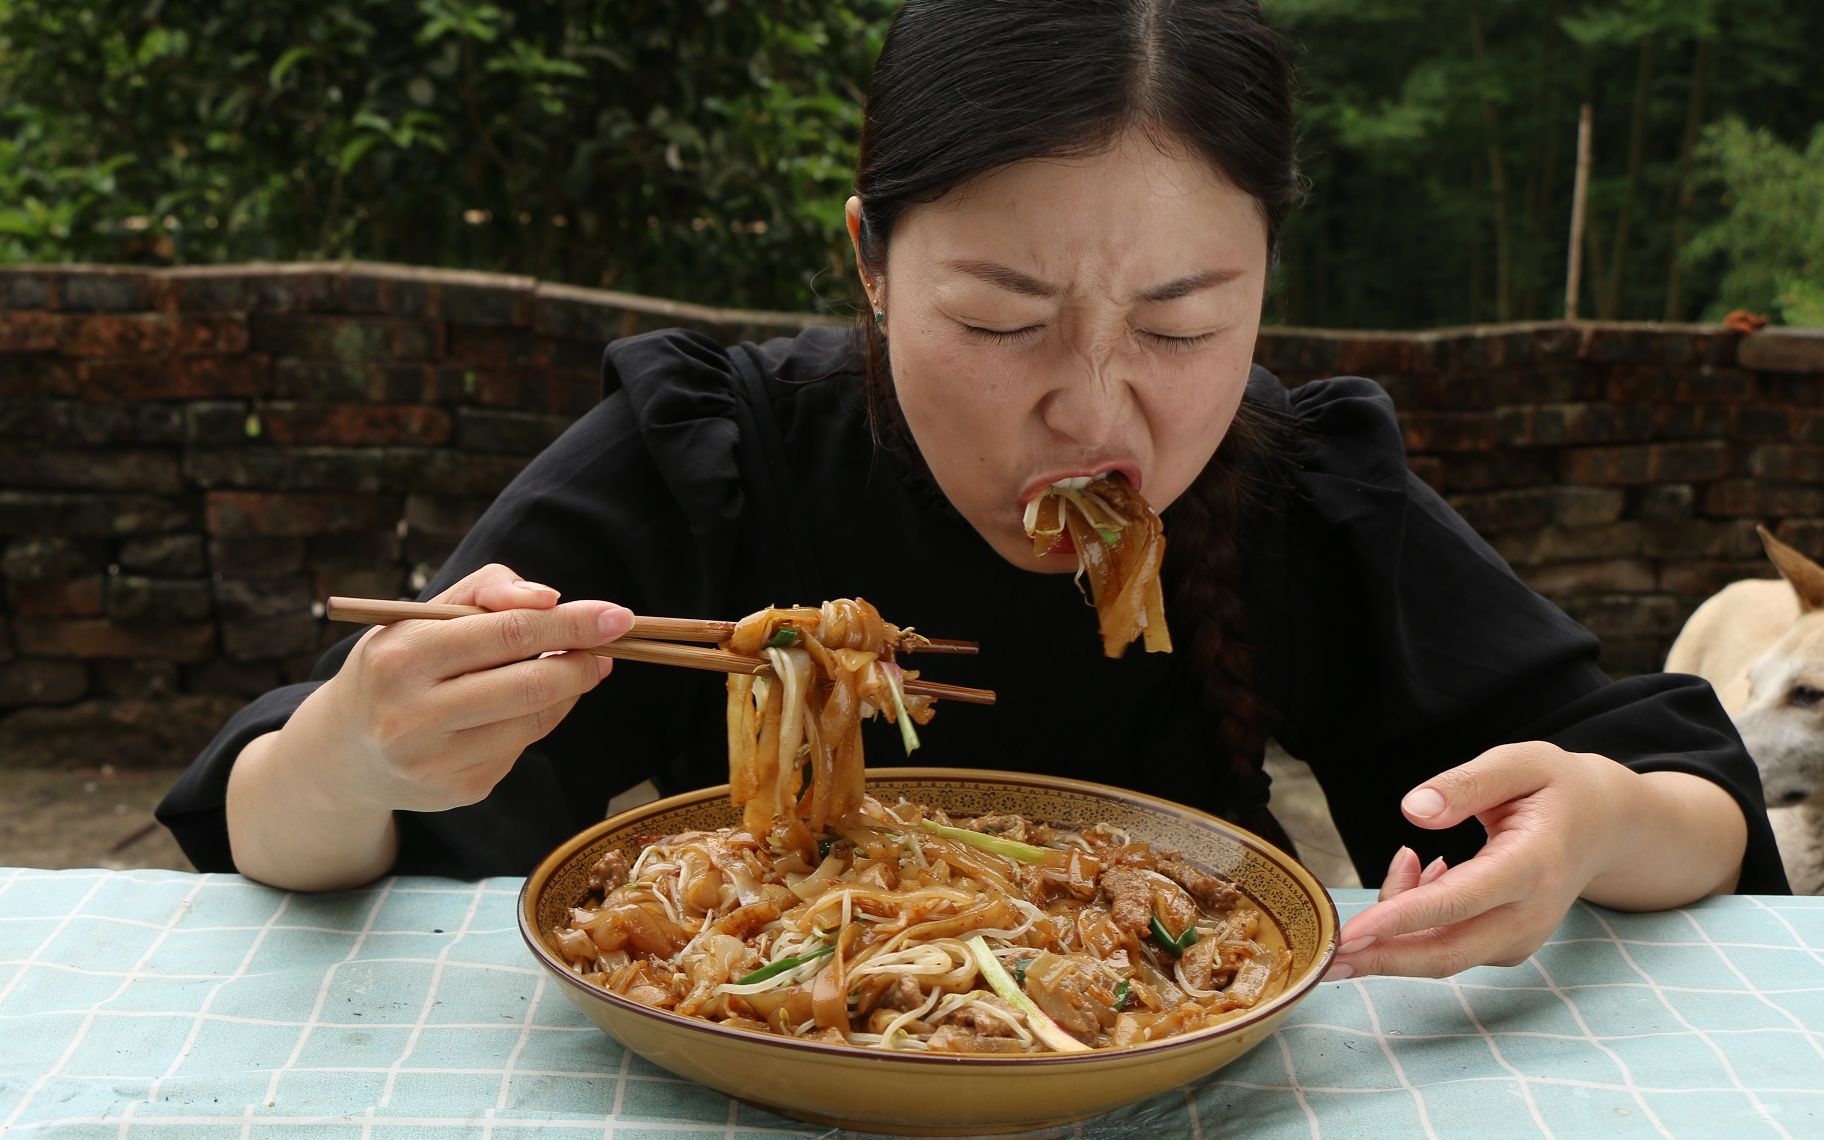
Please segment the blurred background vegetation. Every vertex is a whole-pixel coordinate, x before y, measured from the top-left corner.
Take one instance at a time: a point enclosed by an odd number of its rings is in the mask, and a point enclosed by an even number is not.
[[[626,0],[613,4],[565,0],[0,0],[0,260],[164,264],[352,257],[509,272],[722,305],[850,312],[854,302],[841,226],[867,74],[895,0]],[[1265,0],[1298,49],[1308,201],[1291,223],[1269,317],[1287,324],[1395,328],[1561,316],[1578,116],[1585,100],[1596,110],[1581,316],[1626,319],[1697,319],[1744,307],[1790,323],[1824,324],[1824,87],[1813,80],[1824,21],[1818,0]]]

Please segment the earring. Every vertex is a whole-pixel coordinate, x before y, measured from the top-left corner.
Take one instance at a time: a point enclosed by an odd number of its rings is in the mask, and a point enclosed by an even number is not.
[[[874,320],[877,325],[884,325],[885,313],[883,309],[876,307],[873,311]]]

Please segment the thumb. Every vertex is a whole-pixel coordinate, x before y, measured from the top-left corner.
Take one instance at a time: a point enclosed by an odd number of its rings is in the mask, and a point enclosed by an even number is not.
[[[518,608],[548,609],[554,607],[560,592],[549,586],[525,580],[509,567],[497,563],[483,566],[456,582],[433,600],[441,603],[461,605],[475,605],[494,611]]]
[[[1401,801],[1402,813],[1415,825],[1430,829],[1446,829],[1476,815],[1538,791],[1548,782],[1548,773],[1535,746],[1511,745],[1494,749],[1469,762],[1436,775],[1409,792]]]

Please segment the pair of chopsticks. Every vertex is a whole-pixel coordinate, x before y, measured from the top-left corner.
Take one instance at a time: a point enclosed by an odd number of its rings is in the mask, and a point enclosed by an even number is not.
[[[735,623],[728,621],[636,616],[628,635],[607,644],[586,650],[596,656],[719,672],[757,675],[770,674],[773,668],[767,659],[689,643],[723,641],[733,635]],[[326,603],[326,616],[331,620],[384,626],[402,620],[447,619],[497,612],[476,606],[331,596]],[[912,678],[905,683],[905,693],[978,704],[994,704],[995,694],[991,691]],[[971,642],[927,639],[901,647],[907,651],[946,653],[975,653],[977,647]]]

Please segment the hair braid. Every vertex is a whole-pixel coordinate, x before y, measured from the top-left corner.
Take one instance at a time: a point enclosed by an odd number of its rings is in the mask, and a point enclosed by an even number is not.
[[[1193,766],[1191,782],[1225,815],[1291,851],[1291,842],[1267,808],[1267,781],[1261,769],[1270,713],[1253,687],[1252,664],[1242,592],[1243,565],[1237,531],[1248,490],[1244,466],[1260,447],[1262,431],[1253,410],[1243,403],[1223,444],[1190,487],[1168,510],[1166,578],[1171,585],[1173,608],[1190,686],[1217,743],[1216,755],[1180,758]]]

